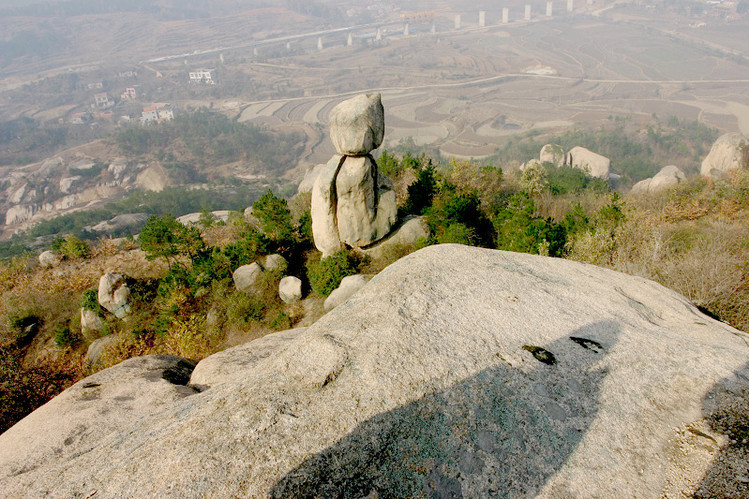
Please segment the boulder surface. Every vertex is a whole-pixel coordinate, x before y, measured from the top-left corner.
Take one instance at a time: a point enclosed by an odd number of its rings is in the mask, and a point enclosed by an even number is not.
[[[119,318],[123,318],[130,313],[130,306],[129,301],[130,291],[127,285],[127,278],[124,274],[118,273],[106,272],[100,279],[98,289],[98,301],[101,306]]]
[[[142,397],[154,395],[156,406],[115,425],[104,427],[111,415],[103,408],[80,415],[84,430],[98,424],[104,429],[77,446],[76,423],[60,418],[55,408],[75,416],[89,403],[100,377],[118,378],[117,365],[77,384],[0,436],[0,488],[5,496],[150,497],[340,497],[425,496],[658,497],[674,483],[703,487],[723,459],[708,460],[705,468],[684,467],[691,457],[730,448],[720,416],[732,401],[743,399],[749,388],[747,335],[701,313],[687,299],[651,281],[572,261],[454,245],[427,247],[390,265],[355,295],[269,355],[226,376],[208,375],[202,383],[212,388],[190,395],[171,386],[161,393],[162,374],[143,387],[121,378],[121,386],[133,388],[117,403],[141,406]],[[736,496],[747,496],[746,483],[733,480]]]
[[[659,191],[678,184],[686,179],[686,177],[682,170],[672,164],[664,167],[653,177],[637,182],[632,188],[632,192],[639,193],[650,193]]]
[[[331,110],[329,117],[330,136],[338,154],[352,156],[359,156],[368,154],[381,145],[384,135],[384,110],[381,100],[381,94],[361,94],[340,103]]]
[[[255,289],[263,273],[263,268],[256,262],[238,267],[232,274],[234,283],[237,290],[248,293],[255,291]]]
[[[606,157],[591,151],[583,147],[577,146],[567,152],[565,159],[565,164],[585,171],[593,177],[608,179],[610,171],[610,160]]]

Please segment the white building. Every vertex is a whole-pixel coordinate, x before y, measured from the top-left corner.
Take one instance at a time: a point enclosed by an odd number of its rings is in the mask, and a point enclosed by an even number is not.
[[[216,84],[216,69],[206,69],[202,70],[193,71],[189,72],[189,78],[190,82],[210,84]]]

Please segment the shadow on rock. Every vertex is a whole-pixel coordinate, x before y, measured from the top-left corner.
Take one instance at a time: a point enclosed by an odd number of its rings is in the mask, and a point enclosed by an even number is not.
[[[601,361],[616,342],[619,331],[617,323],[605,321],[584,327],[549,345],[524,345],[522,366],[514,367],[500,358],[498,364],[448,388],[367,420],[335,445],[309,458],[277,483],[271,492],[272,497],[349,497],[406,496],[461,497],[534,495],[554,473],[558,471],[577,446],[598,413],[601,384],[607,373]]]
[[[712,430],[727,437],[728,442],[715,457],[711,466],[702,480],[694,495],[699,498],[728,497],[749,497],[749,362],[732,376],[715,385],[705,398],[703,404],[703,415]]]

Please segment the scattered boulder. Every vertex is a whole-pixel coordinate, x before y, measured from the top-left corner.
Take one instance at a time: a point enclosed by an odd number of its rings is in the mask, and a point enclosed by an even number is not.
[[[117,344],[118,340],[117,336],[115,334],[111,334],[95,340],[88,347],[85,359],[85,364],[87,368],[91,368],[95,366],[100,362],[101,358],[107,349]]]
[[[329,117],[330,136],[337,153],[341,155],[354,156],[366,155],[381,145],[384,135],[384,111],[381,100],[381,94],[362,94],[342,102],[335,106],[331,111]]]
[[[682,170],[673,165],[669,165],[662,168],[654,177],[646,179],[636,183],[632,188],[632,193],[651,193],[659,191],[678,184],[686,179],[686,177]]]
[[[225,382],[236,381],[237,377],[254,368],[262,360],[276,353],[306,330],[308,328],[298,328],[267,335],[249,342],[227,349],[201,360],[196,366],[191,376],[189,385],[203,390]]]
[[[297,193],[301,194],[303,193],[312,192],[313,187],[316,180],[322,170],[326,166],[323,164],[314,166],[313,168],[307,170],[304,177],[300,183],[297,189]]]
[[[284,303],[294,303],[302,299],[302,281],[298,278],[294,276],[286,276],[279,282],[279,296]]]
[[[124,274],[108,272],[100,278],[98,290],[98,301],[101,306],[119,318],[124,318],[130,311],[130,306],[129,301],[130,291],[127,285],[127,278]]]
[[[430,496],[661,497],[674,470],[687,475],[690,497],[711,468],[725,466],[719,454],[736,448],[720,424],[727,403],[746,395],[749,385],[747,334],[704,315],[684,297],[646,279],[563,259],[453,245],[438,245],[415,252],[389,266],[349,300],[258,361],[201,383],[212,387],[200,393],[168,383],[165,366],[147,371],[136,358],[82,380],[0,436],[0,488],[6,496],[122,497],[143,496],[302,497]],[[686,467],[692,451],[710,454],[704,469]],[[731,474],[747,468],[745,455]],[[678,445],[687,436],[699,445]]]
[[[727,133],[718,138],[702,163],[700,173],[704,176],[710,178],[721,178],[727,174],[729,170],[741,168],[742,161],[749,161],[749,156],[745,157],[743,155],[748,154],[745,149],[749,143],[749,139],[738,133]]]
[[[288,263],[286,259],[282,256],[278,254],[271,254],[264,257],[261,264],[262,268],[266,271],[276,272],[282,274],[286,271],[288,267]]]
[[[357,274],[343,278],[339,286],[328,296],[324,302],[324,309],[326,312],[331,310],[338,306],[344,302],[355,293],[367,284],[368,280],[364,275]]]
[[[610,160],[604,156],[593,152],[583,147],[577,146],[568,151],[566,155],[564,164],[570,166],[581,169],[589,173],[591,176],[604,179],[608,179],[610,171]]]
[[[202,217],[204,217],[204,212],[197,212],[184,215],[177,217],[177,221],[178,221],[184,225],[192,224],[196,224],[200,222]],[[231,210],[218,210],[210,212],[210,214],[215,221],[227,222],[231,213]]]
[[[80,310],[81,332],[86,339],[93,340],[97,338],[103,327],[104,323],[103,319],[94,311],[87,308],[81,308]]]
[[[178,357],[162,356],[144,356],[130,359],[108,369],[101,371],[78,382],[2,434],[2,442],[0,456],[0,483],[10,475],[21,475],[40,466],[44,466],[57,460],[75,460],[76,456],[86,453],[113,432],[120,432],[136,421],[170,407],[175,402],[197,392],[186,386],[195,363]],[[89,475],[96,466],[92,466],[83,475]]]
[[[248,293],[254,291],[262,275],[263,271],[262,267],[256,262],[238,267],[233,273],[233,280],[237,290]]]
[[[539,159],[541,163],[549,163],[555,166],[559,167],[563,166],[565,158],[565,154],[563,149],[560,145],[554,144],[546,144],[541,148]]]
[[[41,267],[46,268],[50,268],[55,267],[61,263],[62,259],[60,255],[53,251],[48,250],[41,253],[38,258],[39,263]]]
[[[419,216],[404,220],[403,223],[395,228],[388,237],[361,251],[370,257],[375,259],[380,258],[389,252],[399,247],[415,246],[421,240],[428,240],[431,235],[431,233],[424,217]]]

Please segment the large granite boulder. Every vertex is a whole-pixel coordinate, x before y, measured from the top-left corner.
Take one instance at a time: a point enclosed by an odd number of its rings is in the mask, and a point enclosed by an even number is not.
[[[98,301],[101,306],[119,318],[123,318],[130,313],[130,306],[129,302],[130,290],[127,284],[127,276],[121,273],[107,272],[100,279],[98,289]]]
[[[277,254],[272,254],[264,257],[261,261],[261,265],[264,271],[275,272],[279,274],[283,274],[288,268],[288,263],[286,259],[281,255]]]
[[[62,259],[60,255],[53,251],[49,250],[43,252],[38,256],[38,260],[41,267],[48,268],[55,267],[61,263]]]
[[[344,277],[339,285],[324,301],[324,310],[327,312],[338,306],[344,302],[367,284],[368,280],[366,276],[359,274]]]
[[[564,164],[565,156],[564,150],[560,145],[554,144],[547,144],[542,147],[540,152],[539,159],[541,163],[549,163],[555,166],[560,167]]]
[[[567,152],[564,164],[570,166],[584,170],[593,177],[604,179],[608,179],[610,171],[610,160],[604,156],[593,152],[583,147],[577,146]]]
[[[390,265],[352,297],[297,335],[243,368],[241,353],[231,370],[206,375],[200,384],[212,387],[199,393],[165,381],[162,369],[133,380],[118,366],[83,380],[0,436],[0,489],[6,497],[53,495],[63,497],[307,497],[490,497],[660,497],[676,485],[678,494],[717,496],[708,477],[727,476],[720,484],[736,497],[747,497],[749,486],[740,479],[747,468],[746,452],[726,461],[741,442],[742,425],[726,425],[726,415],[749,394],[748,335],[704,315],[685,298],[649,280],[567,260],[453,245],[427,247]],[[707,456],[702,468],[688,464]],[[118,407],[131,409],[122,418]]]
[[[749,161],[749,155],[745,159],[743,154],[747,154],[745,149],[749,144],[749,139],[738,133],[727,133],[718,138],[705,158],[702,163],[700,172],[703,176],[711,178],[720,178],[724,176],[732,169],[737,169],[742,167],[742,161]]]
[[[330,136],[337,153],[341,155],[356,156],[366,155],[381,145],[384,135],[384,111],[381,100],[381,94],[361,94],[340,103],[331,110],[329,117]]]
[[[105,323],[100,315],[97,312],[87,308],[81,308],[80,312],[81,332],[86,339],[93,340],[99,337],[99,335]]]
[[[431,232],[423,216],[404,219],[401,224],[394,228],[386,238],[367,248],[362,250],[364,254],[374,259],[381,258],[392,251],[398,251],[406,247],[413,247],[421,243],[425,243],[431,237]]]
[[[646,179],[636,183],[632,188],[632,193],[652,193],[677,185],[686,179],[686,177],[682,170],[673,165],[669,165],[662,168],[654,177]]]

